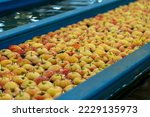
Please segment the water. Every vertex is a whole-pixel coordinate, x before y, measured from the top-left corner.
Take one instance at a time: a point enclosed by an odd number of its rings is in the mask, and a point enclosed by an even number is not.
[[[126,96],[124,96],[126,97],[122,99],[129,100],[150,100],[150,74],[149,72],[148,77],[144,82],[140,84],[135,88]]]
[[[4,32],[5,31],[19,26],[22,25],[34,22],[36,22],[42,19],[59,14],[81,7],[82,7],[93,4],[94,3],[98,3],[102,1],[103,0],[62,0],[61,2],[53,3],[55,4],[50,4],[39,6],[35,8],[31,8],[30,10],[24,10],[15,12],[10,14],[6,16],[1,17],[0,20],[0,32]]]

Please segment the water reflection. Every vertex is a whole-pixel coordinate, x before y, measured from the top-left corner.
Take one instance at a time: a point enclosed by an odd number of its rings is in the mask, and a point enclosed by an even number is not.
[[[72,10],[76,8],[86,6],[92,4],[96,2],[98,3],[102,1],[103,0],[61,0],[63,1],[52,4],[49,4],[30,9],[31,10],[26,10],[13,13],[6,16],[0,18],[0,32],[2,32],[18,26],[26,24],[33,22],[36,22],[42,19],[47,17],[52,16],[68,11]]]
[[[150,100],[150,76],[149,74],[149,78],[141,84],[139,85],[134,89],[133,90],[133,91],[124,98],[122,99],[129,100]]]

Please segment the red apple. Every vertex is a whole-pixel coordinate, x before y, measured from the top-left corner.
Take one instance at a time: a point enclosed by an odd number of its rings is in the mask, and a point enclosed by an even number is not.
[[[51,48],[56,46],[56,44],[52,43],[47,43],[44,45],[47,50],[50,50]]]
[[[39,92],[37,92],[33,97],[33,99],[40,100],[44,100],[50,97],[51,97],[47,92],[43,91]]]
[[[46,70],[45,72],[44,70],[43,76],[47,76],[45,77],[49,78],[56,72],[52,70]]]
[[[37,86],[30,86],[32,87],[28,87],[25,89],[25,93],[26,92],[32,96],[41,91],[40,90]]]
[[[29,44],[25,43],[23,43],[19,45],[20,48],[26,52],[28,49],[29,51],[29,46],[30,48]]]
[[[20,47],[16,45],[13,45],[9,46],[9,49],[14,52],[16,52],[20,54],[24,54],[24,50]]]
[[[36,78],[33,80],[37,83],[35,84],[38,84],[43,81],[49,81],[49,78],[45,76],[41,76]]]
[[[59,70],[60,74],[62,74],[66,75],[70,72],[69,69],[63,68],[61,70],[60,68],[60,72]]]
[[[7,60],[9,59],[5,56],[0,56],[0,61]]]

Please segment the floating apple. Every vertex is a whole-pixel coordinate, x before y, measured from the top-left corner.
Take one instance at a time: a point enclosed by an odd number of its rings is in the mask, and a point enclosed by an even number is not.
[[[36,94],[41,91],[37,86],[31,86],[29,87],[28,87],[25,89],[25,93],[26,92],[31,96],[35,95]]]
[[[12,100],[13,99],[12,95],[11,95],[7,93],[1,93],[0,91],[0,100]]]
[[[43,81],[49,81],[49,78],[45,76],[40,76],[36,78],[33,80],[37,83],[35,84],[38,84]]]
[[[51,97],[47,92],[43,91],[39,92],[37,92],[33,97],[33,99],[38,100],[44,100]]]
[[[20,47],[16,45],[13,45],[9,46],[9,49],[14,52],[16,52],[20,54],[24,54],[24,50]]]
[[[38,84],[38,88],[43,91],[45,91],[49,89],[49,88],[54,86],[53,85],[51,82],[47,81],[43,81]]]
[[[57,86],[53,86],[55,87],[52,87],[47,90],[48,94],[52,96],[53,97],[57,95],[62,93],[62,91],[63,91],[61,87]]]
[[[16,95],[15,100],[30,100],[30,98],[31,98],[29,94],[25,92],[20,92],[20,93]]]

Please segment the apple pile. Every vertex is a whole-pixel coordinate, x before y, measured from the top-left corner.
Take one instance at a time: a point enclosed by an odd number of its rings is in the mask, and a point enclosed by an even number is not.
[[[119,7],[104,14],[100,14],[92,18],[86,19],[75,24],[64,27],[54,32],[50,32],[47,34],[35,37],[31,40],[29,40],[21,44],[17,45],[11,45],[8,49],[4,49],[0,50],[0,100],[12,100],[10,99],[19,100],[49,100],[54,99],[59,96],[78,85],[78,84],[82,83],[94,75],[123,58],[137,49],[150,41],[150,1],[140,0],[139,1],[132,3],[128,5]]]

